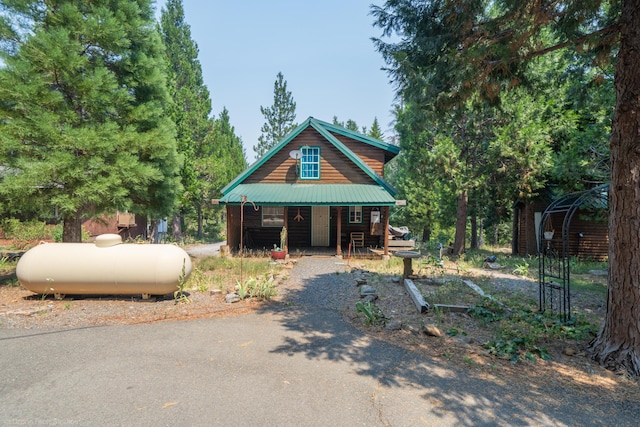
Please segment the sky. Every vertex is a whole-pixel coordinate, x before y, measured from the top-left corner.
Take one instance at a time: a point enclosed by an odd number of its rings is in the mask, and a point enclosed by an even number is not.
[[[385,65],[381,54],[375,50],[371,37],[381,37],[381,29],[373,27],[373,17],[369,15],[371,0],[326,0],[319,2],[284,0],[257,0],[241,1],[219,0],[183,0],[186,23],[190,26],[192,38],[198,46],[204,81],[211,94],[213,115],[217,116],[226,106],[237,135],[241,137],[250,163],[255,160],[254,146],[258,144],[261,128],[265,121],[259,107],[272,107],[277,72],[282,72],[296,106],[296,122],[301,123],[309,116],[332,123],[334,115],[342,122],[352,119],[360,126],[370,127],[376,116],[387,141],[392,138],[394,91],[387,73],[381,69]],[[166,1],[158,0],[156,6],[158,16]]]

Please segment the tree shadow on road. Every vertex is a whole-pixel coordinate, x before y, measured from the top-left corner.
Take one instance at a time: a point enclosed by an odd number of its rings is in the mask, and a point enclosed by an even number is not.
[[[344,320],[343,316],[358,298],[353,276],[346,272],[344,264],[332,258],[302,258],[291,272],[287,293],[282,304],[264,306],[263,311],[277,311],[284,327],[293,333],[271,352],[286,355],[302,354],[311,360],[327,360],[351,364],[356,374],[373,378],[378,382],[378,404],[384,419],[386,407],[403,408],[402,414],[386,414],[391,425],[401,419],[403,425],[434,424],[445,421],[464,426],[493,425],[523,426],[534,425],[637,425],[637,415],[640,411],[640,402],[620,397],[613,383],[610,389],[603,389],[601,385],[576,389],[573,379],[560,372],[553,378],[514,381],[509,375],[498,370],[491,372],[470,365],[467,369],[449,364],[445,358],[431,358],[396,345],[375,339],[372,335],[361,332]],[[396,405],[384,405],[398,399],[407,399]]]

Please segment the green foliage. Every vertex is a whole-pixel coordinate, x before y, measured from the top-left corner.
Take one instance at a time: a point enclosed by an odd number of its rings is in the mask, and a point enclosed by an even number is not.
[[[55,242],[63,242],[63,224],[58,224],[51,228],[50,234],[50,238]],[[82,225],[82,241],[85,242],[89,239],[90,236],[88,231]]]
[[[468,311],[471,316],[486,323],[494,323],[498,326],[494,338],[485,343],[484,347],[491,354],[501,357],[509,357],[514,363],[524,358],[532,360],[538,357],[544,360],[550,359],[549,352],[540,344],[550,338],[555,338],[584,341],[593,338],[597,332],[596,326],[583,319],[575,319],[565,322],[552,314],[535,312],[527,308],[521,307],[511,310],[506,310],[501,306],[487,300],[481,304],[471,307]]]
[[[19,219],[9,218],[2,221],[1,227],[4,232],[5,238],[14,240],[17,246],[21,246],[30,241],[49,240],[51,230],[46,223],[39,221],[20,221]]]
[[[524,276],[526,277],[528,276],[530,271],[529,272],[530,267],[528,263],[525,261],[523,263],[516,266],[517,267],[513,269],[513,274],[520,276]]]
[[[260,111],[264,116],[266,121],[262,127],[258,145],[253,147],[257,157],[260,157],[266,152],[274,146],[298,125],[295,123],[296,113],[295,114],[296,104],[293,99],[291,92],[287,90],[287,83],[280,71],[274,84],[274,99],[272,107],[260,107]]]
[[[256,279],[252,277],[251,277],[241,282],[241,281],[237,280],[236,283],[236,291],[242,300],[248,297],[249,293],[249,288],[255,283]]]
[[[362,301],[356,303],[356,313],[362,313],[365,317],[365,324],[368,326],[381,326],[385,325],[387,319],[380,308],[375,304],[371,302],[360,302]]]
[[[42,4],[38,7],[27,7],[31,2],[24,0],[0,4],[3,29],[0,42],[0,55],[3,65],[0,69],[0,115],[0,164],[12,173],[2,175],[0,198],[17,211],[30,211],[33,203],[51,212],[56,209],[65,222],[65,239],[81,239],[80,221],[82,217],[118,209],[130,209],[135,206],[139,213],[168,214],[181,187],[176,180],[179,164],[174,137],[174,126],[164,107],[170,104],[166,89],[166,78],[162,44],[156,29],[150,0],[77,2],[71,0]]]
[[[367,135],[373,138],[380,140],[384,140],[384,135],[380,127],[377,117],[375,117],[373,123],[371,127],[367,133]]]
[[[426,255],[417,260],[415,266],[416,274],[420,275],[425,274],[431,276],[443,276],[445,272],[444,263],[440,258],[434,256]]]
[[[274,281],[272,277],[263,276],[259,278],[251,277],[242,282],[238,281],[236,286],[237,292],[241,299],[244,299],[249,297],[267,301],[277,295],[277,290]]]
[[[174,299],[176,302],[176,304],[181,303],[190,303],[190,300],[185,290],[187,281],[186,276],[186,260],[183,260],[183,264],[182,268],[181,273],[178,279],[179,285],[178,283],[177,289],[174,293]]]
[[[217,198],[221,189],[247,166],[241,141],[230,122],[228,110],[224,108],[217,119],[210,119],[211,101],[209,92],[203,81],[202,71],[198,56],[198,47],[191,37],[190,28],[185,20],[182,0],[169,0],[162,11],[161,28],[170,68],[169,91],[172,95],[171,115],[176,124],[178,145],[178,150],[185,160],[181,172],[181,180],[185,191],[181,194],[180,209],[184,231],[202,239],[218,240],[218,235],[222,229],[220,207],[211,205],[211,200]]]
[[[243,273],[249,276],[257,277],[272,273],[275,267],[270,262],[269,258],[243,258],[242,260],[238,258],[214,257],[207,257],[198,261],[198,268],[204,271],[211,271],[228,276],[234,276],[239,275],[241,262]]]

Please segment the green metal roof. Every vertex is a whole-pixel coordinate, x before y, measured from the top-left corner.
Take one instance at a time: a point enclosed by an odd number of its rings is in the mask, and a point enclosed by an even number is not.
[[[384,150],[394,156],[399,153],[399,147],[384,142],[338,126],[310,117],[301,124],[244,171],[228,184],[220,191],[225,195],[233,190],[249,176],[253,173],[268,160],[296,137],[306,128],[311,127],[332,144],[348,158],[358,167],[366,173],[374,182],[383,187],[390,193],[395,195],[396,191],[389,183],[376,173],[354,153],[330,132],[337,133],[368,144]]]
[[[252,202],[257,205],[290,206],[330,205],[334,206],[343,205],[390,206],[395,205],[395,199],[384,187],[373,184],[291,184],[258,183],[254,184],[238,184],[233,191],[219,200],[221,204],[237,205],[241,203],[241,196],[247,196],[247,202]]]

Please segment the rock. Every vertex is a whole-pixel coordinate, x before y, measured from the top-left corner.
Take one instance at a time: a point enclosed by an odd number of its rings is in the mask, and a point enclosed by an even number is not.
[[[427,335],[435,337],[442,337],[443,335],[439,328],[434,325],[425,325],[423,329],[423,332]]]
[[[412,325],[406,325],[405,324],[404,329],[410,332],[415,335],[418,335],[419,332],[417,328]]]
[[[400,277],[396,277],[398,276],[394,277],[390,280],[394,283],[400,283]]]
[[[356,278],[355,280],[356,286],[361,286],[367,283],[367,280],[363,278]]]
[[[210,290],[210,294],[211,296],[215,296],[221,294],[222,292],[222,290],[215,288],[217,289],[214,289]]]
[[[360,289],[360,296],[363,297],[369,295],[376,295],[376,289],[372,287],[367,285],[363,285]]]
[[[401,330],[402,328],[402,321],[400,320],[393,320],[386,324],[386,325],[385,329],[389,331],[394,331]]]
[[[483,264],[483,268],[488,269],[495,270],[499,270],[503,268],[503,266],[498,263],[492,262],[486,262]]]
[[[474,340],[471,337],[463,335],[457,335],[453,337],[452,337],[454,341],[456,341],[461,344],[468,345],[473,344]]]
[[[241,299],[238,293],[234,292],[231,292],[225,296],[225,302],[228,303],[235,303],[241,301]]]
[[[369,302],[373,302],[378,299],[378,295],[374,294],[370,295],[368,295],[364,296],[363,301],[365,303]]]

